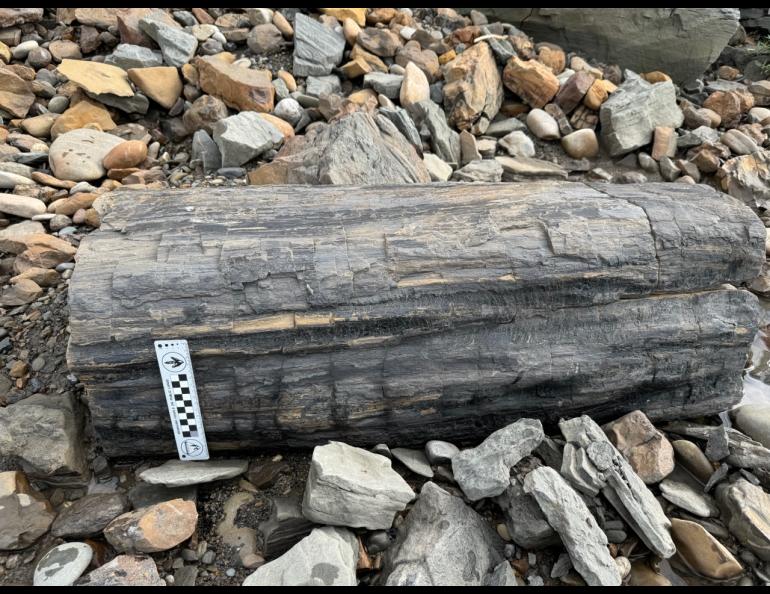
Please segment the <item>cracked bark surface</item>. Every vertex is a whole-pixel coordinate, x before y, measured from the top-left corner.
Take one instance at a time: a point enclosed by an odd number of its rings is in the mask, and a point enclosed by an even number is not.
[[[272,186],[227,190],[178,190],[113,193],[96,203],[104,214],[101,228],[83,240],[70,286],[71,332],[67,361],[85,385],[94,426],[109,456],[175,452],[152,343],[153,339],[185,338],[189,341],[210,449],[308,447],[335,438],[358,446],[378,443],[421,444],[426,438],[460,440],[481,437],[525,415],[549,421],[583,412],[604,420],[640,408],[655,420],[722,410],[740,396],[740,374],[756,326],[756,298],[746,291],[721,289],[723,282],[738,286],[758,276],[764,256],[765,228],[756,216],[738,201],[703,186],[656,184],[614,186],[556,182],[531,184],[443,184],[369,187]]]

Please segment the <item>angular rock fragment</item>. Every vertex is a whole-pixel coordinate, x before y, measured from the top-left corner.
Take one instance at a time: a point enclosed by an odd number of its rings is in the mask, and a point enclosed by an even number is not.
[[[544,437],[542,426],[539,420],[523,419],[493,433],[476,448],[463,450],[452,458],[452,468],[455,479],[470,500],[474,501],[499,495],[510,485],[510,469],[538,446]]]
[[[58,67],[58,71],[70,80],[87,91],[96,95],[109,94],[119,97],[130,97],[135,94],[129,83],[126,71],[119,67],[91,61],[64,59]]]
[[[30,546],[39,538],[47,532],[56,515],[48,501],[37,491],[32,488],[24,474],[18,471],[0,472],[0,551],[25,549]]]
[[[162,19],[150,15],[139,20],[139,28],[155,41],[160,48],[165,62],[170,66],[180,68],[192,59],[197,49],[198,43],[195,37],[179,28],[170,25]]]
[[[61,538],[85,538],[98,535],[106,528],[109,523],[128,509],[128,503],[124,495],[117,493],[96,493],[83,497],[61,511],[51,527],[51,534]]]
[[[755,209],[766,209],[770,204],[770,151],[759,151],[752,154],[737,157],[727,160],[719,169],[717,174],[722,190]]]
[[[484,42],[479,42],[467,49],[445,67],[444,103],[449,123],[459,130],[468,130],[472,128],[483,134],[500,109],[503,96],[502,83],[495,59],[489,45]]]
[[[559,426],[567,442],[585,450],[591,462],[597,471],[596,480],[604,483],[601,492],[648,547],[660,557],[669,558],[674,554],[675,548],[669,532],[670,523],[654,496],[620,453],[607,438],[601,429],[590,417],[584,415],[568,420],[559,421]]]
[[[334,31],[317,21],[301,13],[297,13],[294,25],[294,51],[293,74],[297,76],[325,75],[331,73],[332,69],[341,62],[345,45],[345,39]]]
[[[72,393],[59,394],[36,394],[0,410],[0,455],[17,457],[29,475],[55,482],[80,481],[89,474],[82,429],[82,415]]]
[[[196,528],[198,516],[195,502],[176,499],[124,514],[116,518],[104,530],[105,537],[114,548],[121,552],[158,552],[170,549],[190,538]]]
[[[672,82],[668,81],[652,85],[639,78],[627,80],[617,90],[601,107],[599,115],[602,129],[602,139],[611,156],[619,156],[646,145],[652,141],[655,128],[659,126],[677,128],[682,125],[684,117],[676,102],[676,90]]]
[[[259,112],[271,112],[274,106],[275,88],[272,84],[269,71],[247,68],[233,64],[218,56],[205,56],[196,58],[195,65],[198,71],[200,88],[205,92],[219,98],[232,108],[240,110],[247,110]]]
[[[450,128],[443,111],[437,104],[430,100],[426,100],[411,105],[409,111],[415,121],[418,125],[425,125],[430,133],[430,142],[433,152],[440,158],[450,164],[458,164],[460,160],[460,147],[459,134]]]
[[[607,425],[604,429],[610,440],[624,456],[628,461],[632,468],[646,484],[654,484],[669,475],[674,469],[674,452],[670,443],[661,432],[657,430],[642,411],[633,411]]]
[[[278,147],[282,142],[285,136],[275,126],[263,119],[255,112],[242,112],[217,122],[213,126],[213,138],[221,153],[223,167],[237,167],[262,154],[266,151]]]
[[[326,526],[316,528],[306,537],[279,558],[262,566],[244,580],[243,586],[357,586],[356,570],[359,554],[359,546],[355,535],[347,529]]]
[[[304,516],[314,522],[339,526],[362,527],[372,530],[390,528],[396,513],[403,510],[414,497],[413,491],[398,473],[392,470],[390,460],[382,456],[338,442],[332,442],[324,446],[318,446],[314,449],[302,506]]]
[[[486,159],[482,160],[474,161],[455,171],[452,176],[452,181],[465,182],[474,182],[495,183],[501,181],[503,174],[503,166],[494,159]]]
[[[567,179],[568,175],[568,171],[558,164],[539,159],[523,157],[511,157],[499,156],[494,159],[503,167],[503,181],[529,181],[543,179]]]
[[[745,479],[741,478],[731,484],[723,483],[716,487],[716,496],[723,513],[723,518],[726,522],[731,534],[740,542],[763,560],[770,561],[770,496],[761,488],[752,484]]]
[[[718,580],[725,580],[737,577],[743,572],[743,568],[726,547],[725,547],[704,528],[695,522],[679,519],[672,519],[672,536],[677,549],[677,558],[681,560],[695,572],[707,578]]]
[[[524,480],[524,491],[532,496],[539,506],[550,524],[559,535],[567,550],[574,566],[589,586],[620,586],[621,577],[613,558],[609,554],[607,538],[581,498],[557,472],[549,467],[541,467],[530,472]]]
[[[510,58],[503,72],[503,81],[506,87],[521,98],[524,102],[534,108],[542,108],[553,99],[560,87],[559,81],[549,68],[536,60],[522,60],[515,56]]]
[[[419,498],[400,527],[396,541],[386,552],[383,570],[384,583],[389,586],[482,586],[489,575],[503,560],[502,553],[504,543],[485,520],[469,507],[459,498],[449,494],[434,483],[428,482],[423,485]]]
[[[325,184],[348,185],[424,183],[430,182],[429,173],[412,146],[389,119],[382,115],[373,116],[364,112],[355,112],[331,122],[327,125],[316,127],[305,135],[288,141],[274,160],[250,173],[251,183]]]
[[[559,536],[550,525],[534,498],[529,494],[525,492],[522,480],[514,476],[510,479],[510,484],[503,493],[497,497],[496,501],[503,511],[509,533],[514,543],[525,549],[542,549],[560,542]]]
[[[4,110],[12,116],[20,118],[26,117],[29,110],[35,100],[35,95],[29,82],[21,78],[8,69],[0,68],[0,110]]]
[[[302,514],[301,493],[294,492],[285,497],[277,497],[273,499],[270,518],[266,521],[259,525],[259,530],[263,537],[263,548],[262,553],[266,559],[273,559],[283,554],[312,531],[314,524],[306,519]]]
[[[176,460],[170,460],[161,465],[139,472],[138,479],[151,484],[159,484],[168,487],[179,487],[205,483],[237,477],[246,472],[249,463],[245,460],[214,460],[191,462]]]

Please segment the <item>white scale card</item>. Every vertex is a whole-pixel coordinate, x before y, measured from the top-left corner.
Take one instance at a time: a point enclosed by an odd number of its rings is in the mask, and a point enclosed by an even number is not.
[[[162,380],[180,460],[209,460],[209,455],[188,346],[187,340],[162,340],[154,343]]]

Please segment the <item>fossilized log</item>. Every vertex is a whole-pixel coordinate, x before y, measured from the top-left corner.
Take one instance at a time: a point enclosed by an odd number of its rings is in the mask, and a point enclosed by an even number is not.
[[[85,384],[94,426],[109,456],[175,451],[152,343],[157,338],[186,338],[190,345],[209,444],[212,449],[306,447],[333,438],[364,445],[383,441],[403,445],[431,438],[472,439],[525,415],[549,421],[582,412],[604,419],[640,408],[654,418],[687,416],[723,409],[740,396],[740,375],[755,328],[756,298],[746,291],[719,288],[724,282],[739,286],[758,275],[764,256],[765,229],[757,217],[737,200],[699,185],[588,185],[576,183],[468,184],[384,187],[264,187],[113,193],[96,204],[105,213],[101,227],[82,242],[70,287],[71,333],[68,356],[71,368]]]

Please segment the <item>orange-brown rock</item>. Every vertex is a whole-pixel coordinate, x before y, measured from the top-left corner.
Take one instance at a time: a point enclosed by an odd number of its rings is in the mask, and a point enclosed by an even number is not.
[[[216,57],[205,56],[195,58],[195,64],[198,70],[200,87],[204,92],[219,97],[231,108],[261,112],[271,112],[274,106],[274,90],[270,71],[252,69],[234,65]]]
[[[742,115],[754,106],[754,96],[747,90],[736,90],[732,91],[714,91],[704,102],[702,107],[712,110],[721,117],[721,125],[726,128],[732,128],[738,125],[741,119]]]
[[[657,483],[674,471],[674,450],[667,438],[658,430],[654,426],[643,412],[638,410],[627,414],[607,425],[604,429],[610,440],[628,461],[632,468],[646,484]]]
[[[535,108],[541,108],[552,100],[559,89],[559,81],[549,68],[536,60],[522,60],[515,56],[507,62],[503,72],[503,81],[506,87],[521,98],[525,103]]]
[[[10,281],[12,284],[16,284],[24,280],[31,280],[41,287],[55,286],[61,279],[60,275],[55,270],[39,268],[30,268],[25,271],[11,278]]]
[[[408,63],[412,62],[424,72],[430,83],[434,83],[441,75],[439,59],[435,52],[429,49],[423,50],[418,42],[414,41],[409,41],[398,52],[395,59],[397,64],[405,68]]]
[[[607,79],[596,79],[586,94],[583,100],[584,105],[590,109],[598,111],[603,103],[608,99],[609,95],[617,90],[616,85]]]
[[[14,270],[18,273],[22,273],[32,268],[41,268],[48,269],[53,268],[62,263],[72,260],[77,250],[70,243],[60,239],[44,233],[26,237],[27,249],[17,256],[14,262]]]
[[[494,56],[488,44],[482,41],[468,48],[445,67],[444,72],[446,83],[444,87],[444,105],[447,110],[449,123],[460,130],[469,130],[482,119],[486,120],[481,126],[479,132],[484,133],[488,124],[497,114],[502,103],[503,91],[500,76]]]
[[[554,74],[557,75],[564,71],[566,64],[566,56],[564,51],[557,45],[548,43],[541,43],[536,46],[537,58],[540,62],[549,67]]]
[[[285,138],[289,138],[295,135],[293,127],[286,121],[278,117],[271,114],[265,113],[259,113],[258,116],[271,124],[277,128],[283,134]]]
[[[123,97],[132,97],[134,93],[128,81],[126,71],[119,67],[103,63],[81,60],[64,59],[58,67],[60,73],[87,91],[96,95],[107,93]]]
[[[128,140],[116,146],[103,158],[103,167],[108,170],[115,169],[121,169],[137,167],[146,159],[148,151],[147,145],[143,142],[139,140]]]
[[[641,74],[641,77],[648,82],[653,84],[661,82],[671,81],[672,79],[668,75],[663,72],[659,71],[652,71],[645,73]]]
[[[366,14],[366,23],[372,25],[380,23],[388,23],[396,17],[398,11],[394,8],[388,7],[382,8],[373,8],[369,10],[368,14]]]
[[[726,580],[735,578],[743,572],[743,567],[725,547],[699,524],[691,521],[674,518],[671,521],[671,534],[677,550],[677,558],[682,561],[695,573],[714,580]]]
[[[388,72],[388,67],[379,57],[367,51],[358,45],[354,45],[350,53],[350,58],[354,60],[357,59],[364,59],[371,67],[375,71],[386,73]]]
[[[97,126],[100,131],[108,131],[114,129],[116,125],[109,112],[102,104],[84,99],[69,108],[55,121],[50,130],[51,138],[55,139],[60,135],[75,129]]]
[[[190,538],[195,530],[198,517],[195,502],[181,499],[174,499],[123,514],[111,522],[104,531],[104,535],[113,547],[120,552],[138,552],[149,553],[169,550]]]
[[[56,214],[62,214],[71,216],[80,209],[90,207],[99,195],[92,193],[81,192],[69,197],[54,201],[48,207],[48,212],[52,212]]]

